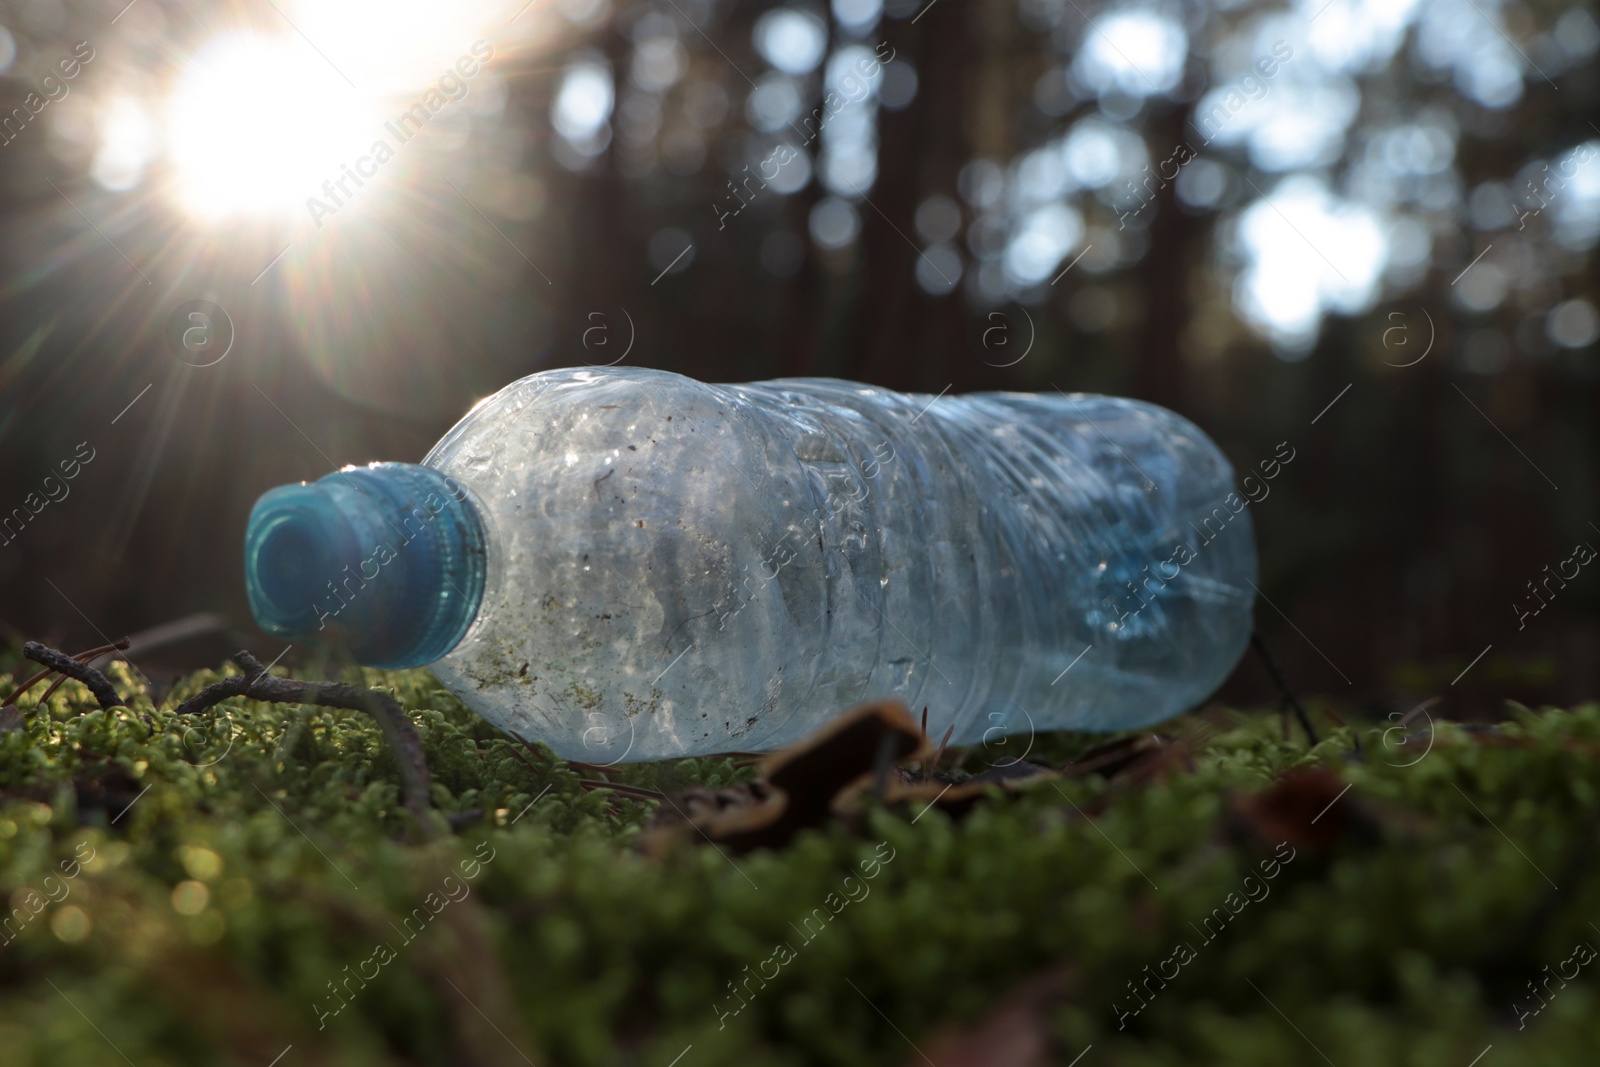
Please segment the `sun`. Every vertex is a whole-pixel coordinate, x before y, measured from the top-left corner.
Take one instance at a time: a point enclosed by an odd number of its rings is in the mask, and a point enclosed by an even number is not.
[[[241,214],[285,216],[298,208],[347,162],[369,145],[382,127],[377,101],[354,86],[336,67],[298,40],[255,33],[234,33],[216,37],[197,52],[178,81],[167,109],[168,150],[175,174],[174,197],[185,210],[204,219]]]

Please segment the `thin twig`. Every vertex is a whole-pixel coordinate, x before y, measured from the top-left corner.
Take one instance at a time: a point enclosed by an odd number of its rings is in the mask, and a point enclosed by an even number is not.
[[[66,675],[59,675],[38,699],[36,703],[36,707],[43,706],[64,682],[68,679]]]
[[[624,783],[608,781],[599,781],[588,779],[578,779],[576,783],[587,789],[606,789],[625,794],[634,794],[640,797],[659,800],[668,799],[666,794],[656,790]]]
[[[418,816],[419,823],[427,833],[427,813],[430,809],[430,778],[420,734],[394,698],[385,692],[343,683],[311,682],[272,676],[249,651],[239,651],[232,658],[245,673],[210,685],[173,710],[176,715],[194,715],[236,695],[263,702],[307,704],[366,712],[375,719],[396,756],[402,780],[402,793],[406,807]]]
[[[519,736],[513,735],[509,735],[515,743],[520,745],[524,748],[536,759],[543,763],[549,763],[548,758],[536,747]]]
[[[0,706],[0,710],[16,706],[18,700],[38,682],[56,672],[54,667],[47,666],[22,682]],[[78,653],[70,658],[87,664],[94,658],[107,652],[125,650],[130,647],[130,641],[126,638],[119,641],[93,649]],[[70,675],[61,673],[34,704],[36,708],[45,704]]]
[[[511,755],[520,761],[531,770],[538,770],[532,762],[513,746],[509,746],[508,750]]]
[[[127,638],[122,639],[99,647],[75,654],[72,658],[87,663],[100,656],[115,651],[127,651],[131,646],[131,641]]]
[[[36,642],[28,642],[24,645],[23,652],[25,658],[80,681],[88,687],[103,710],[125,705],[103,673],[72,657]]]
[[[1324,707],[1319,709],[1340,728],[1348,728],[1348,723],[1331,708]],[[1362,742],[1359,733],[1351,733],[1356,757],[1360,758],[1363,754]]]
[[[1076,776],[1084,776],[1104,766],[1121,761],[1135,761],[1142,753],[1136,749],[1130,759],[1129,750],[1138,739],[1131,738],[1124,742],[1111,742],[1123,746],[1104,751],[1087,759],[1080,758],[1069,761],[1062,772]]]
[[[598,765],[576,761],[567,761],[569,766],[575,768],[597,775],[604,779],[608,773],[614,771],[613,767],[602,765]]]
[[[54,672],[50,667],[39,671],[21,683],[6,700],[5,706],[10,706],[16,703],[17,699],[26,693],[36,683]]]
[[[927,742],[927,727],[928,707],[926,704],[922,711],[920,729],[922,743],[925,746]],[[929,774],[929,768],[925,760],[921,769],[921,782],[927,782]]]
[[[932,762],[932,771],[936,773],[944,755],[948,741],[952,735],[954,727],[953,721],[948,728],[942,739],[937,753]]]
[[[1283,703],[1293,710],[1308,738],[1309,744],[1314,747],[1318,742],[1318,737],[1304,708],[1291,689],[1257,631],[1251,634],[1251,645],[1261,659],[1269,675],[1282,694]]]

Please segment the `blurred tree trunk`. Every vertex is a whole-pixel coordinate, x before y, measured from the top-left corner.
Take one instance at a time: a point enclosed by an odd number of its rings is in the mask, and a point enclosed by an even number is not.
[[[1137,396],[1186,414],[1198,414],[1187,392],[1182,340],[1191,316],[1191,267],[1200,250],[1202,234],[1200,220],[1182,210],[1177,200],[1174,181],[1164,181],[1156,191],[1147,251],[1139,267],[1143,324],[1137,335],[1133,392]],[[1150,169],[1155,173],[1185,139],[1186,108],[1179,106],[1151,115],[1147,136],[1155,161]]]
[[[920,196],[940,192],[954,197],[958,170],[971,155],[966,123],[953,118],[972,116],[974,69],[1000,60],[1007,45],[1003,35],[993,40],[973,30],[994,20],[996,9],[1010,10],[1004,0],[982,0],[977,4],[934,4],[915,24],[895,22],[886,37],[897,58],[911,63],[919,78],[917,97],[904,112],[879,111],[879,176],[868,203],[863,203],[863,262],[858,269],[863,280],[849,362],[855,376],[894,388],[938,391],[957,376],[964,356],[967,315],[959,289],[937,300],[926,296],[915,281],[922,243],[913,222]]]

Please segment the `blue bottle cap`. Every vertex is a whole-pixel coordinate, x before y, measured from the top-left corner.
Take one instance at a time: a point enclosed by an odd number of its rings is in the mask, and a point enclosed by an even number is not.
[[[486,539],[481,516],[462,485],[433,468],[403,463],[375,463],[363,468],[348,467],[309,484],[279,486],[260,496],[250,515],[245,542],[245,575],[252,613],[264,632],[291,640],[338,640],[361,664],[392,669],[422,666],[444,657],[460,642],[480,607],[486,574]]]

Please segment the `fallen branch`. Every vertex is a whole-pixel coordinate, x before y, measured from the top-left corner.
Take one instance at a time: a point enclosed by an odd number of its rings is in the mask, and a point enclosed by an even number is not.
[[[103,710],[125,705],[104,674],[77,658],[35,642],[26,642],[23,649],[24,657],[62,675],[76,679],[88,687]],[[93,652],[126,649],[127,642],[119,642]],[[29,680],[23,688],[37,680],[47,671]]]
[[[419,732],[395,699],[382,691],[341,683],[314,682],[275,677],[250,653],[242,650],[231,657],[245,675],[214,683],[174,709],[175,715],[194,715],[236,695],[264,702],[306,704],[366,712],[375,719],[396,756],[402,780],[402,794],[405,806],[417,816],[421,827],[428,828],[426,816],[430,809],[430,776]]]

